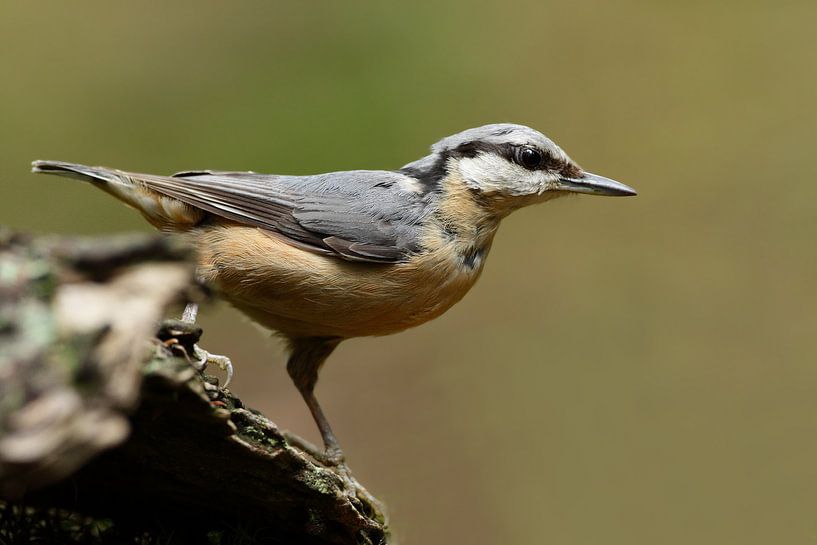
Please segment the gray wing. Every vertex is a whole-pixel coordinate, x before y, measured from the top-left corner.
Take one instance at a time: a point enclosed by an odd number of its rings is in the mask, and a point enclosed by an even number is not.
[[[353,261],[392,263],[405,260],[409,255],[420,250],[420,224],[429,209],[423,195],[402,189],[408,185],[399,183],[411,178],[399,173],[386,171],[348,171],[309,176],[284,176],[239,172],[198,171],[177,173],[172,177],[135,175],[151,189],[216,215],[278,233],[291,243],[308,250]]]

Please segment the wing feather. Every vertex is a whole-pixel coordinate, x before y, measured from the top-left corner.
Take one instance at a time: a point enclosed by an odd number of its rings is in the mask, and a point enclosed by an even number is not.
[[[191,171],[169,177],[146,175],[132,175],[151,189],[216,215],[277,233],[299,247],[353,261],[392,263],[402,261],[420,249],[420,225],[429,212],[427,196],[401,190],[398,182],[407,177],[403,174],[385,171],[349,171],[310,176],[284,176],[239,172]]]

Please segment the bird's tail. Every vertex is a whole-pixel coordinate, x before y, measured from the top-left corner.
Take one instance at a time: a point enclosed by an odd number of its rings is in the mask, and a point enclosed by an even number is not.
[[[103,167],[94,167],[58,161],[51,161],[37,160],[32,163],[32,172],[37,173],[43,173],[59,175],[96,183],[112,183],[122,185],[132,185],[123,174],[115,170]]]
[[[149,189],[142,180],[155,176],[131,173],[105,167],[97,167],[58,161],[49,161],[37,160],[32,163],[32,172],[58,175],[90,182],[119,200],[136,209],[152,224],[160,229],[174,231],[185,230],[199,223],[204,218],[204,212],[173,198]]]

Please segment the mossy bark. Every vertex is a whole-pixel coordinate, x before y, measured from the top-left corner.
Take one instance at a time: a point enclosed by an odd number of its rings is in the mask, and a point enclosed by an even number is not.
[[[348,544],[387,542],[388,534],[382,507],[346,472],[324,466],[296,447],[264,416],[245,407],[237,397],[193,369],[186,358],[201,332],[185,324],[168,323],[157,338],[157,327],[169,307],[202,295],[195,283],[189,252],[168,237],[121,237],[99,240],[29,237],[0,230],[0,495],[7,504],[0,512],[0,537],[13,525],[19,538],[21,521],[42,526],[45,519],[63,528],[66,517],[37,517],[33,514],[61,512],[74,522],[88,516],[100,522],[82,536],[86,543],[92,533],[100,544],[106,535],[127,533],[165,542]]]

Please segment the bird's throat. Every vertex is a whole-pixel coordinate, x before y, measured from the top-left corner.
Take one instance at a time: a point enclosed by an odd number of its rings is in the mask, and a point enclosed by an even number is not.
[[[439,243],[450,248],[454,259],[458,260],[462,267],[469,270],[481,269],[502,216],[497,215],[489,204],[481,200],[478,193],[471,188],[457,175],[449,175],[444,182],[443,189],[433,223],[439,233]]]

